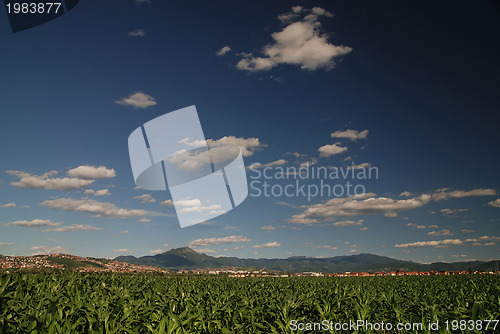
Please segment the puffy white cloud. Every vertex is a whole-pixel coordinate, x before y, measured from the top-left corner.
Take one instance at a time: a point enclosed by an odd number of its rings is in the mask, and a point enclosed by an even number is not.
[[[358,226],[363,224],[364,220],[358,220],[357,222],[350,220],[342,220],[344,221],[339,221],[332,224],[334,226],[340,227],[353,226]]]
[[[52,220],[35,219],[31,221],[23,220],[21,220],[7,223],[6,225],[9,226],[33,227],[52,227],[59,226],[61,223],[50,221]]]
[[[85,212],[95,214],[99,216],[105,216],[117,218],[126,218],[143,216],[148,214],[148,212],[144,210],[130,210],[117,207],[115,204],[107,202],[101,202],[89,199],[81,199],[81,200],[70,198],[60,198],[56,199],[42,201],[41,205],[54,209],[69,211]]]
[[[405,191],[403,192],[398,196],[406,197],[409,197],[413,195],[413,194],[408,191]]]
[[[84,165],[68,170],[67,174],[78,179],[95,180],[107,178],[112,178],[116,177],[116,173],[114,169],[109,169],[104,166],[97,167],[88,165]]]
[[[139,222],[142,223],[148,223],[152,221],[151,219],[146,218],[143,218],[139,219]]]
[[[454,245],[461,245],[465,242],[459,239],[444,239],[446,240],[434,241],[425,241],[409,243],[401,244],[397,244],[393,246],[397,248],[419,247],[428,247],[428,246],[441,248],[448,247]]]
[[[219,50],[216,53],[217,56],[222,56],[229,52],[230,50],[231,52],[231,48],[229,46],[225,46],[223,47]]]
[[[142,109],[150,107],[157,105],[156,101],[152,96],[139,91],[134,93],[127,97],[124,97],[114,102],[120,105],[126,106],[130,106],[136,108]]]
[[[46,246],[34,246],[29,249],[33,251],[32,255],[47,254],[62,254],[66,253],[67,254],[70,252],[61,246],[50,247]]]
[[[439,236],[450,235],[448,236],[455,235],[448,229],[443,229],[439,231],[431,231],[427,233],[428,235],[433,236]]]
[[[369,132],[369,130],[357,131],[359,130],[357,130],[348,129],[344,131],[338,130],[332,133],[331,132],[331,137],[334,138],[345,138],[354,141],[361,139],[366,139]]]
[[[125,248],[121,248],[119,249],[114,250],[115,253],[130,254],[133,252],[129,249]]]
[[[0,205],[0,208],[9,208],[16,207],[16,204],[14,203],[8,203],[6,204]]]
[[[41,175],[34,175],[24,172],[12,170],[9,170],[5,173],[18,177],[19,181],[10,183],[12,186],[20,188],[55,190],[59,190],[66,191],[84,188],[88,186],[94,182],[94,180],[86,179],[86,180],[78,178],[69,177],[55,178],[49,178],[59,172],[55,171],[48,172]]]
[[[336,250],[339,248],[334,246],[328,245],[318,245],[320,246],[316,246],[316,248],[321,249],[327,249]]]
[[[95,191],[96,190],[91,189],[87,189],[83,192],[86,194],[90,194],[96,196],[104,196],[111,195],[109,189],[103,189]]]
[[[0,242],[0,249],[6,247],[13,245],[13,243],[11,242]]]
[[[318,150],[320,154],[320,157],[330,157],[330,156],[342,153],[348,150],[348,148],[347,147],[343,147],[336,144],[332,144],[328,145],[325,145],[319,148]]]
[[[211,254],[216,253],[216,251],[211,249],[207,249],[205,248],[203,249],[196,249],[195,251],[200,254]]]
[[[160,205],[165,206],[174,206],[174,202],[170,199],[168,200],[166,200],[162,202],[160,202]]]
[[[218,147],[231,146],[235,145],[241,147],[242,156],[247,157],[253,155],[254,151],[260,150],[266,146],[260,142],[259,138],[247,138],[231,136],[224,136],[218,140],[208,139],[207,142],[212,150]]]
[[[296,214],[298,215],[293,215],[288,221],[288,223],[293,224],[302,225],[306,225],[317,224],[321,223],[320,221],[316,219],[306,218],[306,215],[304,214]]]
[[[157,202],[151,194],[144,194],[139,196],[134,197],[134,199],[138,199],[141,200],[141,204],[152,203]]]
[[[82,231],[86,231],[90,230],[99,231],[103,229],[101,228],[90,225],[86,225],[74,224],[70,226],[65,226],[57,228],[46,229],[41,232],[63,232]]]
[[[242,235],[238,236],[232,236],[216,238],[211,238],[197,239],[189,242],[188,245],[189,247],[193,247],[208,246],[222,244],[233,243],[244,242],[248,242],[251,240],[250,239]]]
[[[453,209],[445,208],[440,210],[443,215],[444,216],[453,217],[457,217],[459,212],[466,212],[469,210],[467,209]]]
[[[259,245],[257,245],[251,246],[254,248],[271,248],[280,247],[281,245],[280,243],[276,242],[267,242],[267,243]]]
[[[270,167],[277,166],[281,166],[287,163],[288,163],[288,161],[284,159],[281,159],[274,161],[264,164],[258,163],[254,163],[248,167],[246,168],[250,169],[254,169]]]
[[[468,191],[462,190],[448,191],[448,188],[437,189],[437,191],[431,195],[434,200],[446,200],[452,198],[462,198],[466,197],[485,196],[489,196],[496,195],[496,189],[487,189],[481,188]]]
[[[138,29],[128,32],[128,36],[133,37],[144,37],[146,34],[144,30],[145,29],[139,28],[141,29]]]
[[[321,218],[323,219],[334,216],[354,216],[374,214],[378,213],[399,212],[416,208],[423,206],[430,201],[430,196],[426,195],[404,200],[398,200],[382,197],[372,197],[376,195],[371,193],[367,193],[345,198],[333,198],[324,203],[315,204],[307,206],[303,206],[307,209],[303,212],[304,218]]]
[[[476,242],[493,241],[500,241],[500,237],[492,236],[482,236],[480,237],[467,239],[464,241],[471,242]]]
[[[267,44],[262,50],[262,56],[258,56],[243,53],[244,58],[239,61],[236,66],[239,70],[254,71],[268,70],[280,64],[285,64],[296,65],[305,70],[316,70],[322,68],[329,70],[335,66],[334,58],[340,57],[346,55],[351,52],[352,48],[340,45],[333,45],[328,40],[328,36],[320,32],[321,23],[317,20],[319,16],[332,17],[332,14],[321,8],[315,7],[310,11],[298,6],[292,8],[292,12],[279,15],[278,19],[283,23],[289,24],[280,31],[272,34],[273,43]],[[308,14],[301,18],[302,14]],[[295,10],[300,7],[299,11]]]
[[[261,229],[266,231],[270,231],[275,230],[275,227],[271,225],[264,225],[266,226],[262,226]]]
[[[500,199],[497,199],[488,203],[491,206],[496,207],[500,207]]]

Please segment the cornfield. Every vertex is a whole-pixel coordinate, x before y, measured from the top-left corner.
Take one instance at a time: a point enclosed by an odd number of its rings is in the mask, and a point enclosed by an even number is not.
[[[379,333],[384,331],[368,329],[338,331],[332,328],[322,331],[301,329],[291,330],[290,323],[313,323],[327,320],[337,323],[360,320],[375,322],[416,323],[440,322],[439,333],[451,333],[451,328],[444,327],[444,320],[469,321],[500,319],[500,277],[496,275],[479,275],[404,277],[343,277],[237,278],[198,276],[165,276],[67,272],[46,274],[5,274],[0,276],[0,333],[269,333],[336,332]],[[430,333],[430,329],[398,331],[409,333]],[[482,329],[452,331],[478,333],[493,332]],[[500,332],[500,325],[495,329]]]

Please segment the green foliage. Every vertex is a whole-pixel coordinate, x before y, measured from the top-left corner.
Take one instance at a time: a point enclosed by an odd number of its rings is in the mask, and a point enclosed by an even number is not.
[[[237,278],[198,276],[183,277],[102,273],[78,273],[67,272],[47,274],[0,274],[0,333],[288,333],[291,320],[306,322],[319,322],[325,319],[336,322],[362,319],[372,321],[425,323],[436,320],[485,319],[500,319],[500,277],[493,275],[432,276],[424,277],[357,277],[335,278],[331,277],[249,278]]]

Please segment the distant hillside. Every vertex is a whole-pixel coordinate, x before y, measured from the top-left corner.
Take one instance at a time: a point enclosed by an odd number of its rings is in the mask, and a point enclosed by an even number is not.
[[[146,256],[137,258],[133,256],[119,256],[113,260],[117,261],[126,262],[131,264],[157,266],[172,269],[189,269],[233,267],[275,270],[292,273],[312,271],[330,273],[352,272],[405,271],[417,271],[484,270],[494,270],[494,264],[479,261],[467,262],[423,264],[370,254],[365,254],[319,258],[297,256],[284,259],[242,259],[234,257],[214,257],[198,253],[188,247],[182,247],[152,256]]]

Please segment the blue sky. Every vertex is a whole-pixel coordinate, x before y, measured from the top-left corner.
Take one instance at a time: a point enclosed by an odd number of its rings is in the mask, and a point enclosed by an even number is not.
[[[495,2],[471,3],[339,1],[251,1],[176,2],[126,0],[101,3],[82,2],[66,15],[40,26],[13,34],[4,11],[0,13],[2,54],[0,86],[0,254],[21,255],[48,252],[68,252],[76,255],[112,258],[122,254],[147,255],[187,245],[213,256],[261,257],[330,256],[369,253],[422,262],[494,259],[500,250],[500,190],[497,119],[498,97],[500,9]],[[240,206],[208,222],[181,229],[167,191],[136,190],[129,160],[127,138],[134,129],[157,116],[195,104],[207,139],[241,145],[246,165],[259,164],[247,170],[249,184],[265,169],[270,173],[269,186],[319,185],[321,181],[296,178],[290,172],[308,163],[311,168],[376,168],[378,178],[348,180],[364,187],[365,193],[354,196],[256,196],[255,188]],[[344,185],[347,180],[324,179],[329,186]],[[281,167],[290,173],[286,179],[275,178]]]

